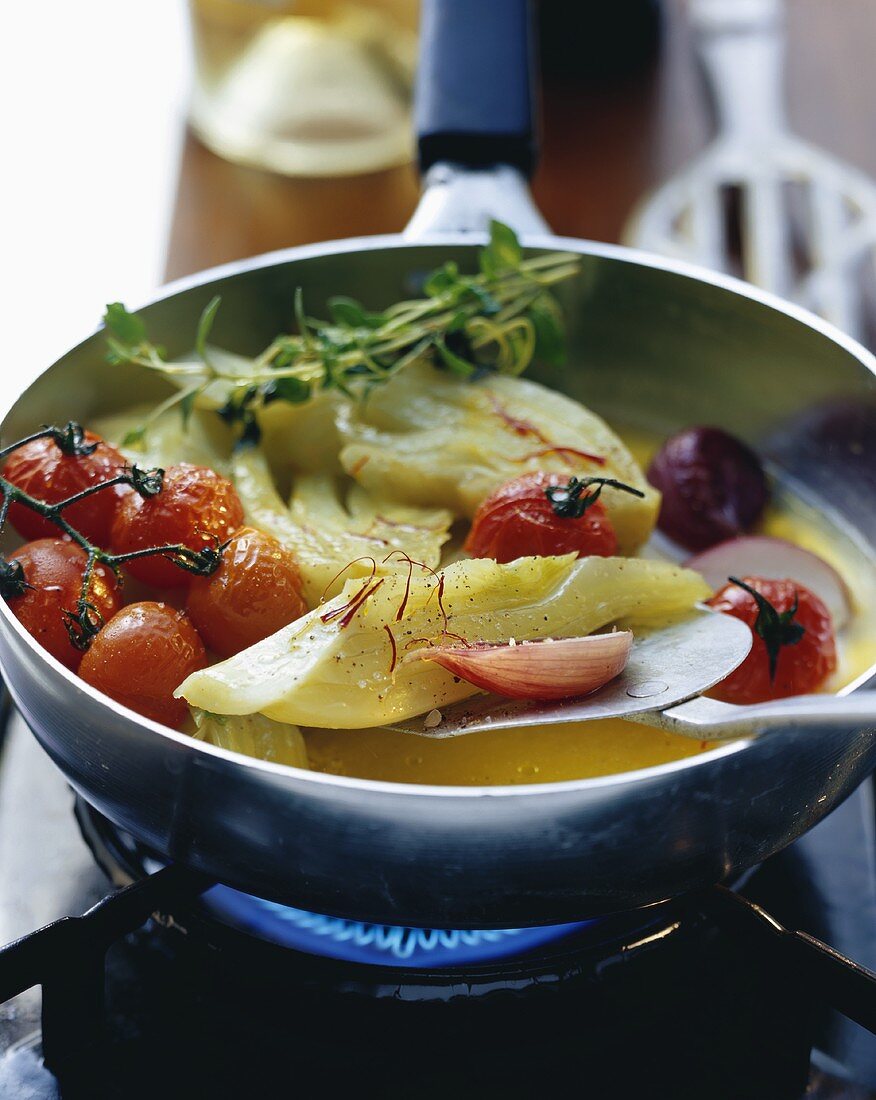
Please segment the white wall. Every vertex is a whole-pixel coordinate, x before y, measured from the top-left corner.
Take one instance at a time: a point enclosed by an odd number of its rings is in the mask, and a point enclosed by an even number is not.
[[[18,0],[4,5],[0,35],[0,334],[0,381],[35,374],[98,324],[105,303],[117,299],[136,306],[161,279],[180,150],[188,76],[188,35],[183,0]]]

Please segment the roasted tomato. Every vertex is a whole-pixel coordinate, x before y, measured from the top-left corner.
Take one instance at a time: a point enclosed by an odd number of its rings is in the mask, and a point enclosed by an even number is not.
[[[21,595],[6,597],[9,607],[25,628],[44,648],[71,670],[77,670],[84,652],[74,646],[65,624],[76,610],[87,559],[85,552],[73,542],[63,539],[40,539],[24,545],[10,556],[10,565],[19,564],[28,587]],[[89,599],[99,616],[106,622],[121,608],[122,599],[115,577],[107,566],[98,563],[93,571]]]
[[[85,431],[78,443],[93,450],[83,454],[67,453],[53,437],[35,439],[11,452],[2,471],[7,480],[31,496],[46,503],[55,504],[97,484],[119,475],[126,467],[125,459],[118,450],[93,433]],[[114,486],[88,497],[64,510],[64,516],[73,527],[93,543],[105,548],[108,544],[112,522],[125,489],[121,486]],[[8,518],[22,535],[29,538],[59,535],[59,529],[53,523],[18,503],[11,503]]]
[[[186,464],[169,466],[164,474],[163,488],[158,494],[145,498],[132,489],[124,494],[113,524],[111,538],[113,551],[122,554],[161,545],[180,544],[197,551],[224,542],[243,522],[243,508],[232,483],[210,469]],[[175,587],[187,585],[193,575],[162,556],[155,555],[130,561],[125,566],[132,575],[145,582],[159,587]]]
[[[173,692],[188,675],[207,665],[205,648],[197,632],[185,613],[159,602],[141,602],[127,606],[114,616],[92,642],[81,662],[79,673],[84,680],[116,701],[144,716],[177,729],[188,715],[187,703],[173,697]]]
[[[220,567],[210,576],[193,578],[187,600],[186,610],[208,647],[221,657],[229,657],[274,633],[306,612],[307,608],[302,592],[301,576],[294,556],[275,539],[251,528],[243,528],[235,534],[222,556]]]
[[[565,479],[562,475],[534,472],[509,481],[488,497],[477,510],[463,549],[472,556],[492,558],[503,564],[524,556],[558,555],[573,552],[583,556],[613,556],[617,551],[617,541],[613,527],[599,496],[604,484],[641,496],[641,492],[614,480],[601,478]]]
[[[648,481],[663,493],[658,526],[667,536],[690,550],[701,550],[749,531],[761,516],[768,498],[767,480],[758,456],[739,440],[718,428],[698,427],[680,432],[665,443],[653,460],[647,473]]]
[[[711,692],[712,696],[727,702],[747,704],[812,692],[820,687],[837,666],[834,630],[830,614],[824,603],[809,589],[788,579],[776,580],[747,576],[739,579],[733,578],[709,602],[712,607],[741,619],[751,627],[754,635],[752,650],[743,663]]]

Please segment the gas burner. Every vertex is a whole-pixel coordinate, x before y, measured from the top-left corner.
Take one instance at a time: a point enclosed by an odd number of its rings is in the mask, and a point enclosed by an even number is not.
[[[28,844],[32,831],[65,794],[55,786],[50,803],[22,790],[15,825],[23,839],[22,866],[46,882],[35,852],[54,854],[54,914],[83,910],[105,891],[88,870],[93,856],[121,889],[77,922],[66,922],[67,938],[35,933],[4,969],[8,988],[44,981],[42,1045],[24,1028],[1,1024],[0,1095],[22,1096],[39,1070],[49,1095],[105,1096],[122,1100],[151,1096],[236,1096],[284,1090],[358,1092],[394,1096],[408,1091],[412,1080],[421,1096],[498,1095],[509,1098],[575,1090],[638,1100],[642,1095],[719,1100],[800,1100],[806,1087],[818,994],[767,950],[761,951],[700,915],[695,899],[561,929],[533,930],[548,939],[527,945],[523,932],[456,933],[372,927],[295,913],[217,887],[181,867],[162,867],[146,850],[82,805],[77,810],[90,853],[58,812],[50,846]],[[826,880],[806,874],[796,887],[785,856],[746,888],[775,911],[800,914],[800,900],[822,897]],[[868,879],[862,863],[860,880],[846,876],[830,896],[864,898]],[[849,824],[836,835],[843,854],[872,850]],[[341,947],[374,948],[375,954],[352,961],[329,954],[339,940]],[[500,957],[441,955],[464,948],[511,950]],[[315,942],[290,947],[285,937],[303,928]],[[72,903],[68,890],[76,883],[88,883],[89,894]],[[47,763],[37,758],[33,774],[53,778]],[[229,896],[243,903],[243,916],[229,912]],[[818,868],[846,866],[831,853]],[[850,1097],[857,1094],[837,1089],[815,1095]],[[165,916],[142,925],[156,909]]]
[[[524,973],[534,982],[542,980],[549,969],[563,976],[562,960],[574,960],[576,970],[582,956],[593,952],[601,964],[614,955],[645,948],[682,927],[674,906],[658,905],[637,912],[542,927],[472,930],[421,928],[362,922],[303,910],[250,895],[221,884],[210,887],[184,911],[160,918],[169,929],[197,930],[201,938],[227,949],[250,950],[260,947],[279,947],[309,958],[375,968],[371,975],[360,972],[373,995],[379,987],[377,970],[410,972],[400,983],[405,987],[429,974],[427,984],[440,986],[448,983],[441,972],[465,970],[473,979],[468,988],[475,993],[481,977],[492,990],[497,972],[515,972],[515,988],[525,985]],[[83,836],[99,866],[117,886],[141,880],[166,866],[156,856],[77,797],[74,811]]]
[[[642,913],[583,925],[525,953],[474,964],[430,968],[351,962],[278,946],[219,920],[200,900],[208,885],[181,867],[160,868],[144,875],[89,913],[75,929],[89,943],[89,929],[109,940],[107,999],[104,1011],[96,998],[102,972],[76,965],[88,952],[65,950],[43,1015],[43,1052],[64,1094],[132,1099],[175,1088],[168,1095],[240,1096],[259,1090],[251,1075],[257,1065],[268,1094],[293,1085],[307,1096],[318,1091],[404,1096],[416,1080],[419,1095],[535,1096],[560,1085],[636,1100],[642,1096],[672,1096],[674,1100],[799,1100],[805,1090],[811,1045],[811,1000],[794,980],[684,907],[667,923],[669,912],[659,907],[651,931],[642,932]],[[80,805],[78,815],[95,855],[120,882],[149,859],[132,839]],[[156,905],[164,919],[130,933]],[[137,1075],[130,1077],[133,1020]]]

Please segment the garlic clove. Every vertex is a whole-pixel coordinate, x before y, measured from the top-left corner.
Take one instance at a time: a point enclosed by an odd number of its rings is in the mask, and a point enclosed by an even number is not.
[[[469,646],[443,645],[428,647],[418,650],[406,659],[435,661],[453,674],[482,689],[510,698],[541,700],[557,700],[588,694],[618,676],[627,664],[633,640],[631,631],[616,631],[577,638],[550,639],[504,643],[475,643]]]

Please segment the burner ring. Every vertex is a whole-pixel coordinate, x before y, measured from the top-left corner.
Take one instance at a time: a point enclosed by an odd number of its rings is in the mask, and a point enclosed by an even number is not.
[[[488,983],[493,975],[513,969],[525,984],[552,968],[577,973],[588,954],[604,965],[612,959],[626,959],[651,942],[655,928],[669,934],[702,921],[696,914],[679,923],[675,905],[668,902],[644,910],[556,925],[509,929],[459,930],[377,924],[310,912],[246,894],[223,884],[216,884],[185,912],[154,914],[160,925],[181,931],[199,930],[198,941],[228,945],[235,939],[240,949],[248,943],[261,954],[279,947],[304,963],[319,967],[357,966],[369,990],[379,975],[397,974],[403,985],[413,980],[442,985],[450,973],[463,973]],[[75,814],[80,830],[98,865],[118,887],[159,871],[166,863],[76,795]],[[387,988],[394,997],[400,988],[389,984]]]

